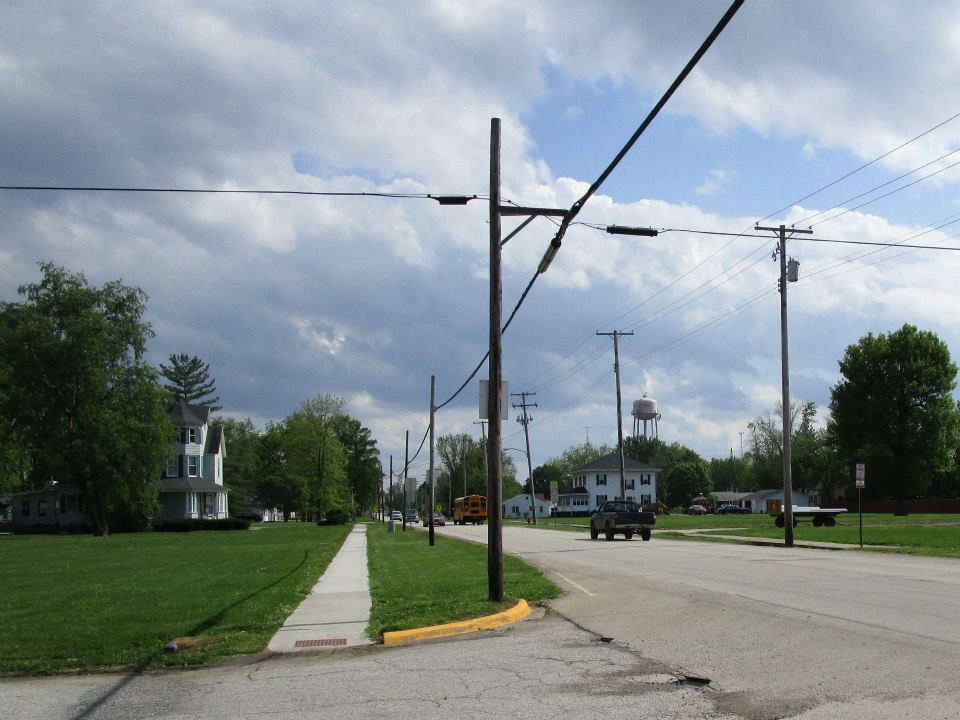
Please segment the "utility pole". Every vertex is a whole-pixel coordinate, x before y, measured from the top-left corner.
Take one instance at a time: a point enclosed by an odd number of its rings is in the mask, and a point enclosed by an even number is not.
[[[634,332],[620,332],[616,330],[612,332],[597,332],[596,335],[612,336],[614,342],[615,360],[614,366],[616,382],[617,423],[618,437],[619,468],[620,476],[620,499],[625,501],[625,467],[623,443],[621,402],[620,371],[618,349],[618,338],[621,336],[633,336]]]
[[[388,508],[391,513],[391,522],[392,520],[392,513],[393,491],[393,458],[391,453],[390,458],[390,494],[388,498]]]
[[[780,271],[779,281],[781,321],[782,397],[783,441],[784,512],[784,545],[791,548],[794,543],[794,533],[792,504],[792,477],[791,420],[789,378],[788,331],[787,310],[787,283],[796,281],[799,263],[790,259],[791,273],[788,277],[787,264],[786,243],[788,230],[782,223],[778,228],[755,226],[755,230],[778,233],[779,239],[778,247]],[[813,234],[811,229],[803,230],[790,228],[789,233]]]
[[[428,497],[428,506],[427,511],[429,519],[429,545],[434,547],[435,541],[434,516],[435,499],[434,476],[435,467],[434,462],[434,435],[436,378],[433,374],[431,378],[430,400],[429,451],[429,474]]]
[[[489,228],[490,254],[490,309],[489,326],[490,342],[488,368],[488,408],[490,435],[487,451],[488,578],[489,600],[496,602],[503,601],[502,532],[501,514],[502,494],[501,427],[502,336],[501,331],[502,297],[501,254],[500,173],[500,118],[491,118],[490,159]]]
[[[481,424],[482,444],[484,463],[484,475],[486,476],[488,471],[487,466],[487,447],[486,434],[485,432],[487,420],[481,419],[472,423],[475,424]],[[464,494],[466,496],[466,489]]]
[[[405,459],[403,475],[403,489],[404,505],[402,514],[403,520],[403,531],[406,532],[406,525],[407,509],[409,502],[407,495],[409,455],[409,430],[407,430],[405,434]]]
[[[530,447],[528,425],[532,418],[527,412],[527,408],[538,407],[537,403],[527,403],[527,397],[537,395],[533,392],[522,392],[518,393],[511,393],[511,395],[521,397],[521,404],[513,404],[513,408],[522,408],[524,414],[516,419],[524,426],[526,445],[526,453],[527,457],[531,500],[532,512],[532,522],[536,526],[536,503],[534,480],[532,474],[532,464],[530,454]]]

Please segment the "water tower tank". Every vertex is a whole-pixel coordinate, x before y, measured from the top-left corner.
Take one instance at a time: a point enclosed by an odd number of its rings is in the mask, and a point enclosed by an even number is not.
[[[647,397],[645,393],[642,398],[633,402],[632,416],[638,420],[651,420],[658,418],[657,402],[655,399]]]

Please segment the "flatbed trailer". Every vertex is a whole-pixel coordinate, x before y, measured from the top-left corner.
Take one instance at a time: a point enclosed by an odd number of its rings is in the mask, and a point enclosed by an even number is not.
[[[792,512],[793,516],[793,525],[796,526],[798,517],[811,517],[813,526],[826,526],[831,527],[836,524],[836,515],[848,512],[846,508],[828,508],[797,506],[793,506]],[[785,526],[785,517],[782,511],[775,516],[775,523],[777,527],[781,528]]]

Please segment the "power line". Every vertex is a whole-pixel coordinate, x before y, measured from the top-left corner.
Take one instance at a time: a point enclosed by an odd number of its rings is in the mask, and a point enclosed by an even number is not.
[[[485,195],[480,194],[466,195],[447,195],[428,193],[355,192],[337,191],[318,191],[271,189],[236,189],[153,187],[96,186],[44,186],[22,185],[0,185],[0,190],[17,191],[99,192],[126,193],[157,193],[270,195],[338,197],[376,197],[406,199],[432,199],[447,205],[451,199],[461,200],[486,199]]]
[[[596,192],[630,150],[639,138],[656,117],[682,83],[697,64],[743,4],[744,0],[734,0],[724,15],[678,75],[670,86],[630,138],[581,198],[577,200],[563,218],[551,244],[554,249],[559,248],[568,227],[580,212],[583,206]]]

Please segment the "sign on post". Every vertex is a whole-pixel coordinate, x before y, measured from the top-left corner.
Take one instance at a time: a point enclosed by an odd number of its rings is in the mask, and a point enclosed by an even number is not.
[[[556,507],[558,500],[558,481],[550,481],[550,495],[551,503]]]
[[[490,415],[488,406],[489,380],[479,380],[479,419],[489,419]],[[507,380],[501,380],[500,387],[500,395],[501,417],[502,421],[507,421],[509,417],[509,410],[510,404],[508,401],[509,397],[508,384]]]
[[[858,463],[856,466],[856,488],[861,489],[865,488],[865,465],[862,463]]]

